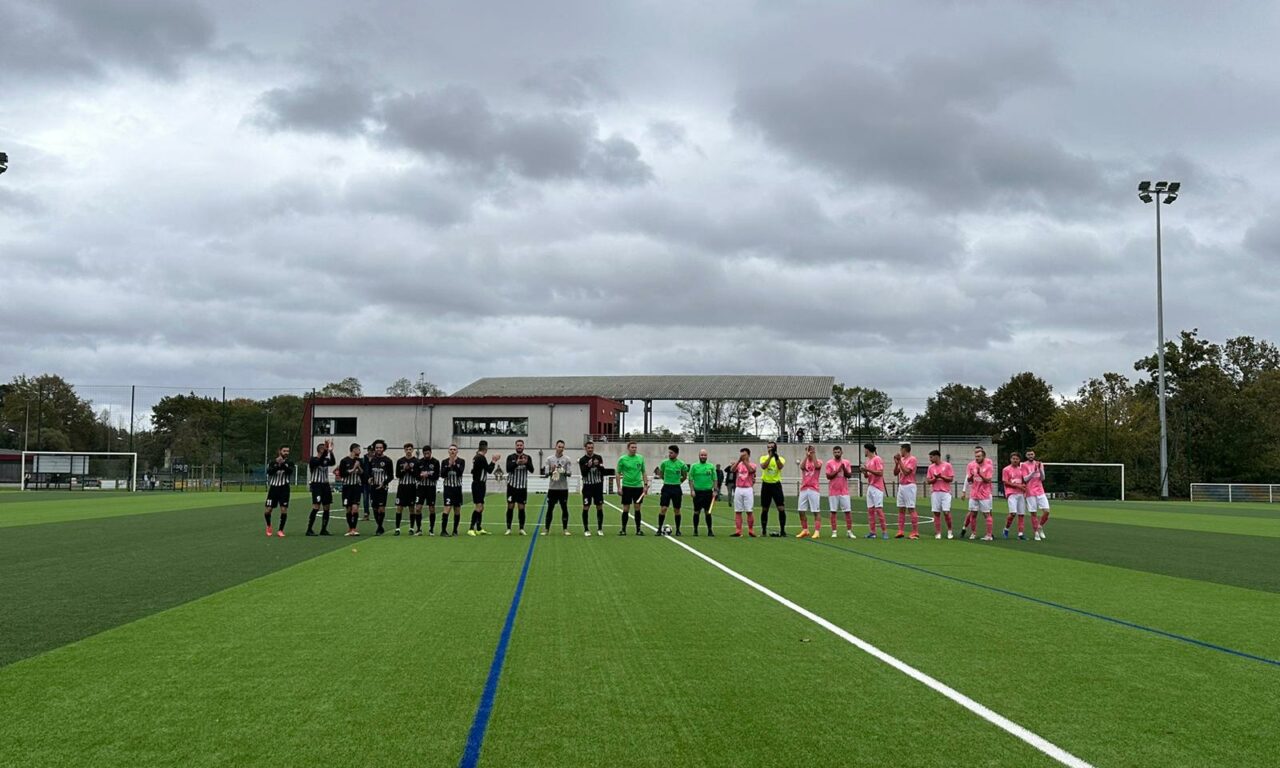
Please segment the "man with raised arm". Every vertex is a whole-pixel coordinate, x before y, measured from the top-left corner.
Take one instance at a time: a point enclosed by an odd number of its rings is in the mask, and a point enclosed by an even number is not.
[[[321,532],[317,535],[327,536],[332,535],[326,530],[330,520],[333,495],[329,469],[337,464],[332,451],[332,439],[317,445],[315,455],[309,460],[309,488],[312,499],[312,508],[310,512],[306,536],[315,536],[314,526],[318,512],[323,511]]]

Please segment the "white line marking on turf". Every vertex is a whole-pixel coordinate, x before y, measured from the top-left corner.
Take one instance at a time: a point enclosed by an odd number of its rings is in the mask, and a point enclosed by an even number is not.
[[[858,648],[946,697],[987,721],[1011,734],[1062,764],[1074,768],[1094,768],[1087,762],[949,686],[867,642],[820,616],[741,574],[674,537],[667,537],[670,542],[684,549],[712,566],[810,620]],[[619,507],[606,500],[606,504],[621,512]],[[648,523],[643,524],[652,530],[657,529]]]

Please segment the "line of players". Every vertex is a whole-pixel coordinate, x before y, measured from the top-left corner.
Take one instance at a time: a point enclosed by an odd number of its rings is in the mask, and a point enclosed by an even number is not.
[[[351,443],[347,456],[337,461],[330,441],[317,446],[308,468],[312,506],[306,536],[327,536],[333,498],[330,472],[343,483],[342,496],[349,536],[358,536],[360,502],[367,486],[378,535],[384,535],[388,485],[397,479],[393,534],[399,537],[406,509],[410,536],[423,536],[423,508],[428,511],[427,535],[435,536],[437,484],[442,486],[441,536],[458,536],[467,464],[455,443],[444,460],[434,459],[431,446],[423,446],[419,458],[412,443],[403,444],[404,455],[393,463],[386,453],[386,441],[375,440],[370,456],[362,460],[360,444]],[[699,535],[700,519],[705,516],[707,535],[714,536],[711,513],[723,484],[734,509],[734,537],[742,537],[745,516],[747,537],[755,538],[755,485],[759,478],[761,490],[761,531],[767,535],[786,536],[786,499],[781,478],[787,460],[778,454],[777,443],[769,442],[758,464],[752,461],[750,448],[742,448],[738,460],[724,468],[709,463],[706,449],[700,451],[697,463],[687,464],[678,458],[679,446],[668,446],[668,457],[652,473],[661,481],[657,534],[682,536],[683,483],[688,482],[693,497],[694,535]],[[849,483],[856,470],[837,445],[830,459],[821,461],[810,443],[802,463],[798,509],[802,527],[796,538],[819,537],[822,529],[820,482],[826,476],[831,537],[838,536],[838,514],[843,512],[847,538],[854,538]],[[1050,510],[1044,486],[1044,467],[1029,450],[1025,461],[1015,452],[1001,472],[1008,508],[1003,534],[1006,539],[1016,518],[1018,539],[1025,539],[1025,518],[1030,515],[1034,539],[1043,541]],[[979,540],[978,517],[985,518],[985,541],[993,540],[994,465],[980,445],[966,468],[961,496],[968,499],[968,511],[959,536]],[[633,440],[616,464],[622,514],[619,535],[627,535],[628,522],[634,522],[635,535],[643,535],[642,504],[650,489],[644,459]],[[505,460],[506,535],[511,535],[516,521],[520,535],[525,535],[529,478],[536,468],[521,439]],[[897,489],[898,538],[919,539],[916,475],[919,463],[906,442],[893,457]],[[930,452],[924,481],[930,488],[935,538],[954,538],[951,510],[955,471],[936,449]],[[284,537],[293,468],[286,445],[267,469],[268,491],[264,513],[267,536]],[[884,510],[886,465],[872,442],[863,445],[864,462],[857,469],[867,484],[865,494],[870,538],[889,538]],[[605,465],[589,441],[576,464],[581,475],[583,535],[590,536],[590,508],[595,505],[596,535],[603,535]],[[543,465],[549,481],[545,528],[550,533],[556,505],[560,506],[563,535],[569,535],[568,487],[575,463],[564,455],[565,443],[561,439]],[[472,513],[467,535],[489,535],[482,523],[488,479],[499,467],[500,454],[487,455],[488,443],[481,440],[471,463]],[[773,535],[767,527],[771,505],[777,507],[779,530]],[[280,507],[280,525],[272,532],[272,511]],[[667,510],[674,510],[674,530],[666,527]],[[319,534],[314,529],[318,516],[322,520]]]

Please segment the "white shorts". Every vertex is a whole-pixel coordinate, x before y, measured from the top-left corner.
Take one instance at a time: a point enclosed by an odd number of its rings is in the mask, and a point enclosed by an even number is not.
[[[917,502],[917,487],[913,482],[912,484],[900,485],[897,490],[896,503],[898,508],[903,509],[915,509]]]
[[[931,495],[932,504],[931,511],[936,513],[939,512],[950,512],[952,504],[952,493],[944,491],[934,491]]]
[[[799,491],[798,504],[798,510],[801,512],[808,512],[817,513],[821,511],[820,493],[816,490],[810,489],[803,489]]]
[[[1014,515],[1024,515],[1027,510],[1027,500],[1025,494],[1013,494],[1006,497],[1009,514]]]
[[[829,508],[831,512],[851,512],[851,497],[848,495],[834,495],[828,497]]]
[[[1041,494],[1039,495],[1028,495],[1026,498],[1026,507],[1028,511],[1035,512],[1041,510],[1050,510],[1049,501],[1047,495]]]
[[[733,506],[735,512],[750,512],[753,510],[754,496],[754,489],[738,487],[734,489]]]
[[[992,499],[988,498],[982,500],[970,498],[968,504],[969,511],[980,512],[987,514],[991,514],[992,510]]]
[[[875,508],[881,508],[884,506],[885,492],[878,488],[869,485],[866,490],[866,504],[868,509]]]

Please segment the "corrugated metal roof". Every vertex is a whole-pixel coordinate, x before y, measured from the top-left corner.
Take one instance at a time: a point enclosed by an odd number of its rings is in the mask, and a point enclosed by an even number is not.
[[[454,393],[454,397],[579,396],[591,395],[620,400],[693,400],[716,399],[753,400],[815,400],[829,398],[834,382],[833,376],[704,375],[641,375],[633,376],[489,377],[480,379]]]

